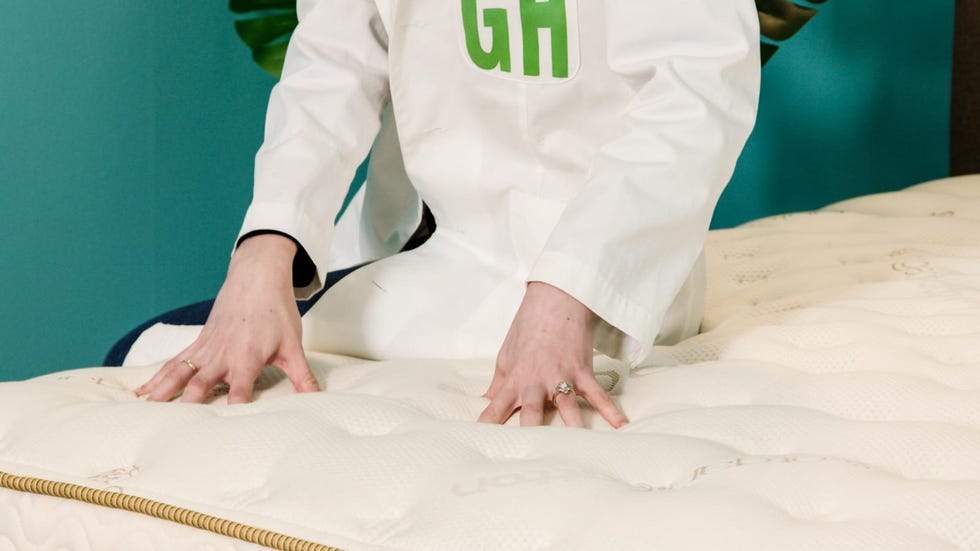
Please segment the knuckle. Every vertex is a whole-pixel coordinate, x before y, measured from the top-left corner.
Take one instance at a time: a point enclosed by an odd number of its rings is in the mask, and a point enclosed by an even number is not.
[[[217,368],[221,373],[233,374],[240,378],[246,371],[246,367],[250,364],[244,357],[236,355],[225,355],[215,361],[215,365],[213,367]]]
[[[512,400],[506,401],[499,400],[495,406],[494,411],[497,415],[503,416],[508,414],[514,411],[516,404],[516,402]]]
[[[189,391],[194,393],[198,393],[202,394],[207,392],[210,388],[211,385],[207,381],[200,377],[194,377],[187,383],[185,391]]]
[[[595,399],[600,399],[598,400],[606,399],[608,396],[604,389],[593,378],[582,382],[578,386],[578,393],[589,398],[590,400]]]
[[[149,399],[151,401],[164,401],[169,400],[173,392],[166,386],[159,386],[150,394]]]
[[[505,373],[510,371],[513,367],[514,362],[506,355],[498,355],[495,362],[495,368],[497,371]]]
[[[576,371],[574,378],[576,385],[584,389],[585,388],[593,389],[600,386],[597,380],[596,380],[594,372],[590,369],[583,371]]]
[[[261,356],[261,350],[259,346],[255,342],[250,340],[243,345],[242,350],[244,356],[249,358]]]
[[[305,352],[302,345],[302,337],[299,335],[288,333],[283,336],[283,343],[282,347],[288,355],[294,356],[298,359],[305,359]]]
[[[590,403],[592,403],[598,406],[612,406],[612,402],[609,396],[601,389],[593,392],[586,397]]]
[[[574,400],[570,399],[571,398],[565,396],[559,395],[554,401],[555,407],[559,410],[567,410],[574,406],[575,404]]]
[[[523,403],[521,407],[523,411],[530,413],[539,413],[543,412],[543,404],[537,401]]]

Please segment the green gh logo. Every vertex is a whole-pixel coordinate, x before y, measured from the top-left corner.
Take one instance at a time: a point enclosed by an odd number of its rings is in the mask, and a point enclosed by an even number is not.
[[[569,43],[568,20],[565,0],[519,0],[521,28],[523,43],[523,72],[526,77],[536,77],[541,75],[541,49],[539,30],[546,29],[550,31],[553,78],[569,78]],[[512,72],[510,34],[507,8],[488,8],[483,10],[483,24],[492,31],[492,42],[489,51],[484,49],[480,39],[477,0],[462,0],[462,10],[466,49],[473,62],[483,70],[493,70],[498,68],[505,73]]]

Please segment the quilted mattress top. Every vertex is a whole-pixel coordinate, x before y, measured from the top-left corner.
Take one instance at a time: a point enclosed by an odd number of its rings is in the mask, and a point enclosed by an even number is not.
[[[158,366],[79,369],[0,385],[0,472],[66,482],[150,499],[343,549],[663,549],[980,550],[980,176],[929,182],[900,191],[851,199],[816,211],[770,217],[710,234],[707,248],[709,285],[702,333],[675,346],[657,348],[652,361],[633,370],[600,355],[595,367],[632,423],[614,432],[593,412],[585,412],[589,429],[566,429],[554,415],[543,428],[475,424],[492,371],[492,361],[370,361],[315,354],[310,361],[326,392],[298,396],[277,370],[265,370],[254,403],[230,406],[219,396],[207,404],[147,403],[132,393]]]

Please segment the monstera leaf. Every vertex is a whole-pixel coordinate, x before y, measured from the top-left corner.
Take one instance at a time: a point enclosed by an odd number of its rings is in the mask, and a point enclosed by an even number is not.
[[[239,15],[235,22],[236,31],[243,42],[251,48],[255,62],[266,71],[277,78],[281,75],[282,68],[289,39],[298,22],[296,7],[296,0],[230,0],[230,10]]]
[[[784,41],[792,37],[816,15],[817,9],[802,6],[788,0],[755,0],[759,14],[760,24],[760,30],[763,37],[762,45],[762,64],[765,65],[778,49],[778,45],[774,43]],[[812,4],[823,4],[826,0],[808,0]]]
[[[230,10],[239,15],[234,24],[239,36],[252,50],[254,60],[265,70],[276,77],[280,76],[288,42],[297,23],[296,0],[230,0]],[[778,43],[791,38],[816,15],[817,10],[788,0],[755,0],[759,15],[762,37],[762,65],[768,62],[778,49]],[[826,0],[808,0],[808,4],[823,4]]]

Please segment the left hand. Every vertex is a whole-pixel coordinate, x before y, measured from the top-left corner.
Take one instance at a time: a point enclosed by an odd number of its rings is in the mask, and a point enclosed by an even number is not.
[[[484,395],[492,401],[479,417],[480,422],[501,424],[505,422],[519,409],[521,426],[535,426],[543,424],[544,406],[551,403],[552,394],[559,381],[565,381],[573,387],[574,394],[558,394],[556,400],[558,410],[565,426],[584,427],[582,416],[575,395],[581,396],[613,427],[618,429],[629,421],[613,403],[593,374],[593,328],[597,317],[587,307],[556,287],[540,282],[529,282],[523,300],[497,357],[495,373],[489,389]]]

